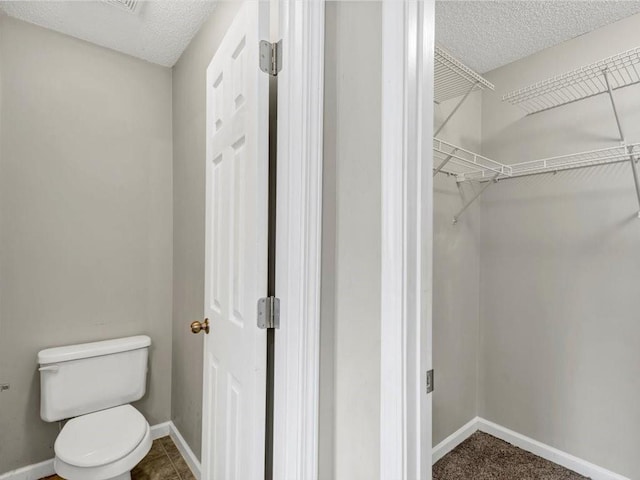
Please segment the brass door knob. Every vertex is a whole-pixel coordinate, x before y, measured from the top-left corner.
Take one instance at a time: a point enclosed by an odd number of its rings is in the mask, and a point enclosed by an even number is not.
[[[204,331],[207,335],[209,332],[209,321],[206,317],[204,321],[204,322],[195,321],[191,323],[191,329],[192,333],[196,334],[202,332],[200,331]]]

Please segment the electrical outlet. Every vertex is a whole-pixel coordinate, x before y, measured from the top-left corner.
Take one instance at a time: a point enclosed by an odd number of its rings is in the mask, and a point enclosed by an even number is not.
[[[10,384],[0,384],[0,392],[2,392],[10,389]]]

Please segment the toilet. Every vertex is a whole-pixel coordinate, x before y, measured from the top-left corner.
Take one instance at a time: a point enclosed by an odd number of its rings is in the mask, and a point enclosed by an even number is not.
[[[151,340],[147,335],[123,338],[47,349],[38,353],[38,359],[41,383],[41,418],[49,423],[69,419],[59,433],[54,446],[55,453],[54,468],[57,474],[67,480],[131,480],[130,472],[148,453],[152,445],[150,427],[143,415],[129,404],[145,396],[148,355]]]

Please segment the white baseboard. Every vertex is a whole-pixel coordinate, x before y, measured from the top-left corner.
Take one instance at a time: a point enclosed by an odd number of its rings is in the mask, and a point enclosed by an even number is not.
[[[150,427],[152,441],[162,437],[170,435],[170,429],[173,422],[170,421],[159,424]]]
[[[629,480],[628,478],[603,468],[584,460],[530,438],[484,419],[478,418],[478,429],[483,432],[487,433],[534,454],[594,480]]]
[[[478,430],[479,417],[473,419],[435,446],[432,451],[432,463],[434,464],[443,457],[454,449]]]
[[[170,435],[181,454],[182,454],[197,480],[199,480],[201,475],[201,470],[200,463],[183,438],[173,423],[169,421],[151,427],[151,435],[153,440],[165,436]],[[55,474],[54,467],[54,461],[51,459],[46,461],[20,468],[0,475],[0,480],[37,480]]]
[[[170,421],[170,430],[169,434],[197,480],[200,480],[201,476],[201,463],[191,449],[174,424]]]
[[[55,474],[53,459],[20,468],[0,475],[0,480],[37,480]]]
[[[514,445],[520,448],[589,478],[593,480],[629,480],[628,478],[603,468],[567,453],[489,421],[480,417],[476,417],[437,445],[432,449],[432,458],[434,464],[477,431],[481,431]]]

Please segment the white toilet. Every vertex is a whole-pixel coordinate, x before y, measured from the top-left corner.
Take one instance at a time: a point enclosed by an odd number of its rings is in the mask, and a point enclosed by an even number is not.
[[[70,419],[64,426],[56,439],[54,468],[58,475],[68,480],[131,480],[130,470],[143,459],[150,450],[152,443],[149,425],[143,415],[128,403],[138,400],[145,395],[148,353],[151,342],[149,336],[135,336],[126,338],[47,349],[39,352],[38,359],[41,381],[41,418],[49,422]]]

